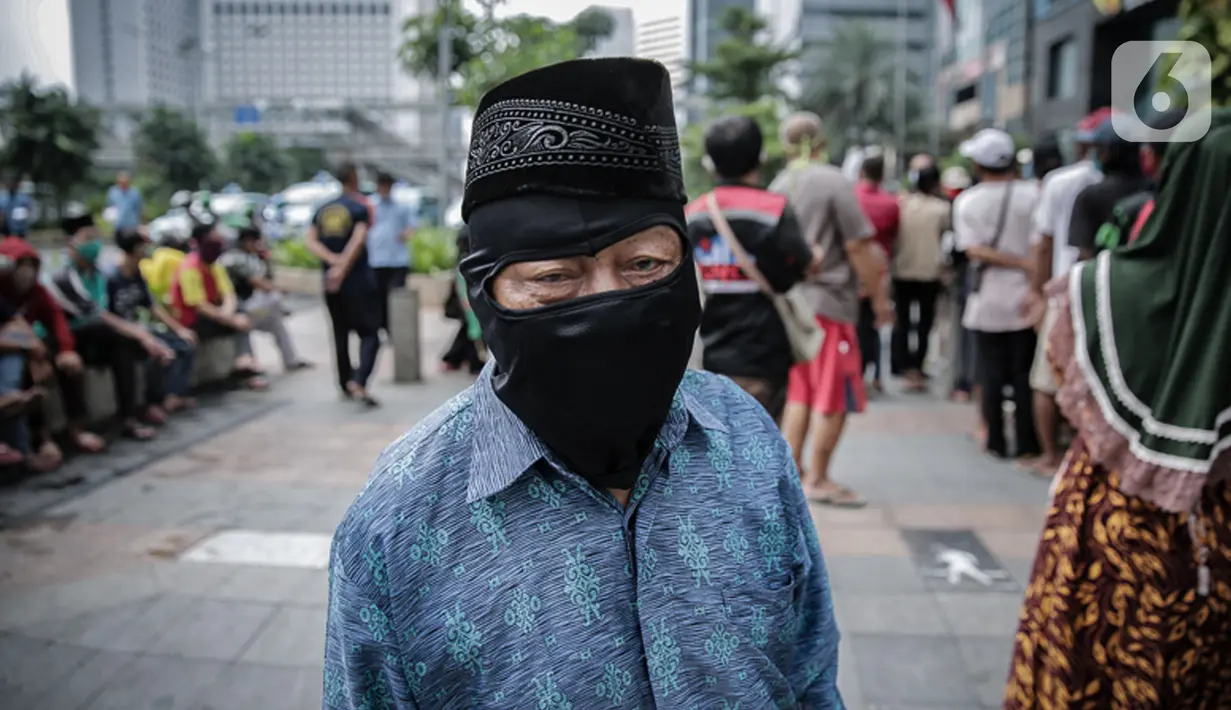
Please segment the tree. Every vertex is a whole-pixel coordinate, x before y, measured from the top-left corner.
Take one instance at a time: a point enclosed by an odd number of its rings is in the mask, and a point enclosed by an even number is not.
[[[1231,0],[1182,0],[1179,9],[1179,16],[1183,23],[1177,39],[1201,43],[1210,53],[1212,61],[1211,85],[1213,106],[1231,106]]]
[[[329,171],[333,167],[328,160],[324,149],[316,147],[300,146],[292,146],[285,151],[290,165],[289,181],[306,181],[322,171]]]
[[[61,206],[72,186],[89,179],[93,155],[98,146],[99,117],[96,111],[85,104],[73,102],[63,87],[40,87],[32,75],[24,74],[0,87],[0,165],[28,178],[36,184],[48,186],[54,191],[57,207]]]
[[[767,21],[743,7],[728,7],[720,18],[720,26],[728,36],[718,42],[709,61],[691,63],[690,68],[691,76],[705,78],[705,95],[716,101],[757,102],[765,98],[783,96],[777,81],[785,64],[798,57],[798,53],[760,41],[768,26]]]
[[[523,14],[501,20],[485,39],[482,50],[462,68],[462,83],[457,93],[458,103],[473,108],[488,90],[507,79],[541,67],[579,57],[583,44],[571,24],[558,25],[547,19]]]
[[[156,106],[145,115],[138,126],[134,142],[138,171],[154,183],[157,190],[168,194],[181,189],[197,190],[216,173],[217,160],[203,133],[194,121],[175,110],[164,106]]]
[[[523,14],[498,20],[490,16],[480,18],[466,10],[458,0],[449,0],[448,25],[453,33],[450,81],[457,90],[458,103],[473,107],[487,90],[508,78],[546,65],[579,57],[601,39],[610,35],[614,24],[607,13],[596,9],[583,12],[570,23],[558,24],[548,19]],[[446,28],[444,11],[438,11],[411,19],[405,24],[405,37],[400,54],[405,69],[410,73],[438,78],[438,37]],[[500,0],[488,0],[489,11]]]
[[[846,147],[891,139],[896,135],[896,116],[895,105],[897,45],[881,38],[868,25],[849,23],[838,27],[830,43],[818,47],[804,58],[802,75],[807,77],[800,102],[802,108],[815,112],[825,124],[830,150],[840,154]],[[919,85],[918,76],[908,68],[907,75],[906,116],[915,118],[923,114],[923,105],[915,88]],[[916,121],[907,125],[907,146],[926,139],[926,128]]]
[[[583,55],[594,50],[600,41],[611,36],[615,29],[615,21],[609,13],[598,7],[589,7],[577,15],[570,23],[580,42],[579,53]]]
[[[225,147],[225,165],[228,178],[236,182],[246,190],[268,193],[274,192],[285,185],[292,167],[286,154],[273,137],[267,134],[245,131],[234,135]]]
[[[769,97],[753,103],[728,105],[723,110],[715,109],[710,113],[711,121],[721,115],[746,115],[756,120],[763,134],[765,160],[761,168],[762,180],[767,183],[786,166],[785,152],[779,138],[779,126],[786,108],[781,100]],[[703,165],[704,145],[704,133],[710,121],[705,121],[705,126],[698,122],[691,122],[685,127],[681,140],[684,163],[685,188],[688,195],[695,197],[713,188],[715,179]]]
[[[458,74],[480,51],[482,46],[478,41],[481,22],[474,14],[466,10],[461,0],[446,0],[447,4],[439,7],[433,12],[417,15],[408,19],[403,26],[404,38],[399,53],[404,69],[412,75],[426,75],[439,80],[439,37],[446,27],[446,22],[452,33],[450,79]]]

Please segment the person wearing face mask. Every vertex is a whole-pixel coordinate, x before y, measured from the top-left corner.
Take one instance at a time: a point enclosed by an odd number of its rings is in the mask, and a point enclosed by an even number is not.
[[[3,459],[6,464],[22,464],[33,472],[45,472],[56,468],[62,460],[61,452],[42,426],[41,409],[45,388],[53,376],[53,359],[60,367],[70,369],[79,365],[66,319],[48,292],[38,282],[39,253],[24,239],[13,237],[0,240],[0,309],[5,323],[0,331],[0,399],[8,404],[0,407],[0,440],[3,444]],[[58,337],[44,344],[40,331],[57,333]],[[37,424],[37,440],[31,439],[32,424]],[[55,351],[50,346],[66,344],[68,349]]]
[[[1076,197],[1069,225],[1069,245],[1078,250],[1079,260],[1088,260],[1104,248],[1099,245],[1099,233],[1103,225],[1112,219],[1115,206],[1121,200],[1147,189],[1151,182],[1142,170],[1138,146],[1123,139],[1117,133],[1109,117],[1095,131],[1093,142],[1096,147],[1095,164],[1103,175],[1102,180],[1083,189]]]
[[[224,249],[222,238],[216,234],[213,224],[198,224],[193,228],[192,239],[194,250],[184,257],[174,273],[168,296],[171,313],[181,325],[194,331],[200,342],[213,338],[231,338],[236,346],[233,375],[244,388],[263,391],[269,386],[257,364],[251,344],[250,334],[253,327],[249,317],[238,311],[238,301],[235,289],[224,267],[219,261]]]
[[[113,376],[118,414],[125,435],[138,440],[149,440],[156,432],[151,426],[165,423],[166,415],[159,405],[141,406],[138,373],[141,361],[148,357],[161,363],[174,361],[175,353],[140,324],[126,320],[109,309],[108,279],[96,266],[103,246],[90,215],[66,218],[62,227],[69,236],[70,261],[50,279],[48,288],[68,317],[78,351],[87,365],[110,368]]]
[[[323,707],[344,710],[372,706],[407,709],[546,707],[803,707],[832,710],[843,707],[837,686],[837,635],[825,566],[790,452],[765,408],[723,376],[685,370],[701,315],[692,249],[686,241],[685,199],[669,74],[657,61],[618,58],[569,61],[517,76],[486,93],[476,110],[462,211],[470,230],[470,253],[460,265],[492,359],[474,385],[432,414],[387,450],[333,538]]]

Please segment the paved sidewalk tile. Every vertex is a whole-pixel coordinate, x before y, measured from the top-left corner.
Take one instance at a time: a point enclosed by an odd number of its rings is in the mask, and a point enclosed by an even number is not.
[[[146,648],[148,652],[179,656],[187,658],[229,661],[237,659],[269,622],[274,614],[276,608],[266,604],[205,599],[194,599],[183,615],[165,626],[161,634]]]
[[[932,704],[959,707],[964,703],[973,704],[977,702],[976,694],[971,685],[956,638],[944,636],[927,637],[887,635],[854,635],[850,639],[860,674],[864,700],[870,704]]]
[[[1003,700],[1014,646],[1014,640],[1012,635],[995,637],[977,638],[964,638],[959,640],[960,650],[965,661],[980,702],[988,706],[1000,707]]]
[[[258,663],[279,666],[318,668],[323,663],[325,648],[324,639],[326,612],[324,608],[299,608],[285,607],[277,610],[273,617],[254,640],[239,660],[244,663]]]
[[[98,651],[93,653],[86,662],[70,674],[56,679],[36,702],[28,707],[35,708],[77,710],[83,707],[92,699],[96,697],[118,676],[138,660],[138,654],[126,652]]]
[[[947,594],[936,594],[936,600],[952,632],[963,637],[1003,636],[1007,633],[1011,634],[1016,630],[1023,597],[1022,593],[998,593],[976,594],[957,593]]]
[[[913,562],[906,558],[879,556],[837,556],[824,549],[826,566],[829,574],[831,587],[837,593],[847,594],[852,592],[878,594],[911,593],[923,593],[927,590]]]
[[[861,635],[902,635],[941,636],[949,632],[949,627],[934,596],[929,593],[901,594],[869,593],[850,593],[834,592],[835,614],[842,634]]]
[[[212,686],[225,668],[227,664],[216,661],[177,658],[162,656],[142,656],[130,663],[116,675],[84,710],[178,710],[189,705],[197,694]]]
[[[215,682],[198,693],[191,705],[184,706],[187,710],[319,710],[323,677],[321,670],[272,667],[253,664],[233,665],[225,669]]]

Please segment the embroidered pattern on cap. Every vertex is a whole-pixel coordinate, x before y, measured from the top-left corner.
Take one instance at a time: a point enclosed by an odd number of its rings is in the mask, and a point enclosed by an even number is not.
[[[562,101],[527,99],[511,99],[492,104],[476,121],[470,148],[466,179],[466,188],[478,180],[502,172],[530,167],[554,165],[578,165],[629,170],[664,171],[682,181],[682,174],[678,134],[673,126],[641,125],[636,119],[617,113]]]

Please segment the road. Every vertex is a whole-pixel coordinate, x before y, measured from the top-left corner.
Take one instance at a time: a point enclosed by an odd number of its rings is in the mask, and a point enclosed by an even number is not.
[[[75,460],[58,481],[81,479],[75,486],[29,484],[0,489],[0,512],[8,523],[0,531],[0,708],[18,710],[304,710],[319,708],[329,537],[381,449],[468,382],[463,376],[431,375],[423,384],[393,387],[386,356],[375,387],[387,406],[367,413],[339,400],[327,371],[308,372],[280,379],[269,394],[232,394],[173,426],[159,446],[118,445],[108,456]],[[966,436],[972,411],[933,398],[888,394],[854,422],[837,456],[837,474],[874,502],[862,511],[813,510],[832,580],[841,641],[840,686],[851,710],[973,710],[999,707],[1020,598],[1045,510],[1046,484],[1012,467],[980,456]],[[329,362],[324,316],[318,307],[295,314],[291,327],[304,351],[324,365]],[[423,321],[429,363],[450,334],[445,320],[433,315]],[[277,361],[262,337],[258,352],[269,364]]]

